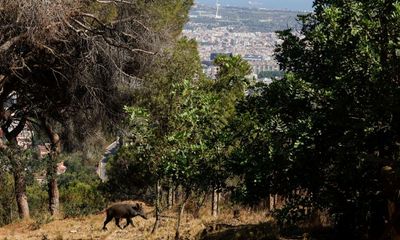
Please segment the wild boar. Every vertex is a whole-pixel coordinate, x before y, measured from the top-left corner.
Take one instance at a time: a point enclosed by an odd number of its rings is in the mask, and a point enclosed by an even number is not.
[[[141,216],[142,218],[147,219],[147,217],[145,213],[144,212],[142,205],[138,203],[133,205],[131,204],[125,204],[119,203],[121,204],[116,204],[110,207],[106,210],[106,218],[104,222],[103,229],[103,230],[107,230],[106,225],[114,218],[115,218],[115,222],[117,226],[121,229],[125,228],[126,227],[130,224],[133,226],[132,218],[137,216]],[[122,228],[119,224],[121,218],[125,218],[127,222],[125,226]]]

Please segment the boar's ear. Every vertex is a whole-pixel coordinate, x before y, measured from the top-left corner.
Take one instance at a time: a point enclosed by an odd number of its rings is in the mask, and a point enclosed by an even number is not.
[[[139,203],[136,203],[136,208],[139,209],[140,209],[140,207]]]

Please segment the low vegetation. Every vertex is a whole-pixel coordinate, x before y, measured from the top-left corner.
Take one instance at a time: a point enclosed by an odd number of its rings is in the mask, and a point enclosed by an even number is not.
[[[286,235],[306,239],[319,232],[323,239],[398,239],[400,235],[399,163],[400,149],[400,79],[400,4],[394,0],[360,0],[316,1],[313,13],[298,17],[302,27],[300,34],[289,30],[278,32],[281,42],[275,52],[284,74],[269,84],[254,82],[246,77],[251,71],[249,64],[239,56],[219,56],[213,61],[218,70],[213,79],[203,74],[197,50],[197,43],[180,35],[194,1],[180,0],[152,1],[87,0],[51,1],[0,0],[0,207],[0,235],[7,239],[80,239],[84,238],[201,239],[272,239]],[[122,230],[109,226],[110,232],[101,231],[107,205],[126,200],[141,201],[149,219],[134,218],[134,226]],[[107,181],[102,182],[96,175],[96,167],[108,142],[114,141],[119,136],[119,148],[106,162]]]
[[[0,229],[0,239],[36,239],[40,240],[45,238],[50,239],[144,239],[164,239],[173,238],[175,234],[176,214],[173,210],[164,212],[165,216],[160,223],[158,231],[153,234],[151,233],[155,219],[153,214],[149,214],[149,219],[135,218],[133,220],[134,225],[121,230],[112,221],[107,227],[109,231],[103,231],[102,228],[105,216],[105,212],[100,213],[84,217],[74,218],[70,218],[39,223],[33,221],[21,222],[6,226]],[[270,218],[265,218],[265,212],[252,212],[242,211],[240,218],[233,218],[231,211],[222,212],[218,218],[214,218],[204,211],[201,212],[202,217],[198,219],[193,218],[193,214],[185,212],[183,216],[181,234],[183,239],[222,239],[215,236],[223,236],[227,234],[234,236],[229,233],[233,229],[254,229],[255,233],[261,230],[267,229],[271,237],[276,231],[273,223]],[[145,212],[154,212],[154,208],[149,206],[144,206]],[[243,235],[249,237],[250,231]],[[259,238],[262,239],[276,239],[272,237],[270,238]],[[126,224],[124,219],[121,224]],[[234,237],[229,239],[235,239]]]

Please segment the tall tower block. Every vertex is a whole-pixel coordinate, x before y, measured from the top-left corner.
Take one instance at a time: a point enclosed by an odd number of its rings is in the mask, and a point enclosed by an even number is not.
[[[220,19],[223,17],[219,14],[219,10],[220,6],[219,0],[216,0],[216,13],[215,17],[216,19]]]

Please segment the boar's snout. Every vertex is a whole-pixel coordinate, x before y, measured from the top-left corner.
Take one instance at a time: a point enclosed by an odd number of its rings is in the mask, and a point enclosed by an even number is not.
[[[146,213],[145,215],[144,213],[140,215],[141,217],[147,220],[148,219],[146,215]]]
[[[134,204],[133,208],[137,213],[137,215],[147,220],[148,219],[146,213],[145,213],[142,205],[137,203],[136,206]]]

